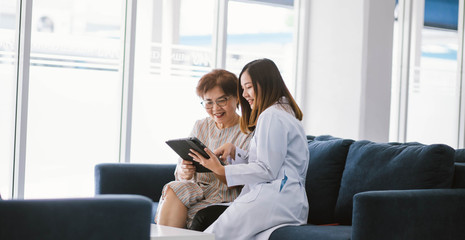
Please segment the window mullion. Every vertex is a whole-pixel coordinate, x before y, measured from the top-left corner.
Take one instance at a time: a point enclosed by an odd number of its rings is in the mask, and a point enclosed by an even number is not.
[[[405,142],[407,137],[407,129],[408,107],[409,77],[413,77],[410,70],[411,64],[412,31],[414,27],[413,18],[413,0],[400,0],[398,4],[400,8],[399,10],[400,40],[400,48],[397,50],[400,51],[398,65],[399,63],[400,74],[399,79],[400,83],[399,102],[398,132],[397,141],[401,142]]]
[[[309,64],[308,61],[309,47],[308,43],[309,39],[309,32],[310,18],[309,14],[310,10],[310,5],[309,1],[301,0],[296,0],[294,9],[295,19],[297,19],[297,23],[294,29],[294,65],[295,67],[293,73],[295,84],[294,96],[295,96],[297,102],[302,109],[305,109],[307,85],[308,73],[307,69]]]
[[[228,8],[228,0],[219,0],[215,2],[215,14],[213,36],[213,40],[214,64],[214,68],[225,68],[226,64],[226,58],[227,36],[227,30]]]
[[[16,104],[15,129],[15,143],[13,171],[13,198],[20,199],[24,198],[25,175],[26,155],[27,123],[28,107],[29,77],[30,60],[31,38],[32,0],[22,0],[18,6],[18,11],[20,14],[18,25],[16,29],[19,29],[18,50],[17,62],[16,66],[17,70],[17,81]]]
[[[459,98],[459,107],[458,112],[459,110],[458,144],[458,148],[465,148],[465,111],[462,109],[465,105],[465,87],[464,80],[465,82],[464,69],[465,69],[464,64],[464,31],[465,24],[464,13],[464,2],[459,0],[459,7],[458,11],[459,16],[458,23],[458,38],[459,36],[457,63],[458,70],[457,79],[459,87],[457,90]]]
[[[137,0],[126,0],[125,17],[125,22],[123,26],[125,26],[124,34],[124,51],[122,69],[123,84],[122,93],[121,125],[120,128],[120,147],[119,162],[130,162],[131,137],[133,96],[134,74],[135,37],[136,29]]]

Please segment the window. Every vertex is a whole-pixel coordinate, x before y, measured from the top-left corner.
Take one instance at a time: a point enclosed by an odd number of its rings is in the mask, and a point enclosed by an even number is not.
[[[451,30],[428,28],[425,27],[421,32],[421,54],[418,58],[415,66],[410,67],[413,75],[409,78],[407,131],[406,138],[407,141],[420,141],[426,143],[445,143],[457,148],[458,133],[459,95],[460,83],[457,77],[457,57],[458,35],[456,30]]]
[[[29,103],[26,157],[25,198],[57,197],[64,196],[92,196],[94,183],[94,166],[100,162],[119,162],[119,136],[121,108],[122,76],[120,66],[123,46],[121,41],[123,16],[123,1],[59,0],[35,0],[32,15],[31,58],[29,89]]]
[[[0,0],[0,32],[0,119],[0,193],[3,198],[11,198],[11,186],[14,152],[15,115],[16,93],[16,85],[17,79],[15,66],[17,57],[16,26],[18,20],[16,12],[17,6],[17,1],[11,0]]]
[[[23,59],[18,52],[16,40],[19,35],[17,28],[19,9],[16,5],[18,1],[0,0],[0,128],[0,192],[4,198],[15,194],[20,198],[86,197],[94,194],[94,168],[96,164],[128,161],[128,148],[131,163],[175,163],[178,157],[164,142],[169,139],[188,136],[196,120],[208,117],[195,92],[195,88],[200,77],[214,68],[225,68],[237,74],[245,63],[256,58],[269,57],[278,64],[286,81],[292,82],[292,66],[293,10],[292,1],[254,1],[176,0],[101,1],[81,0],[35,0],[32,6],[32,14],[23,15],[32,18],[32,30],[23,35],[31,41],[30,61],[23,61],[25,65],[29,64],[28,95],[19,98],[28,104],[27,119],[27,130],[25,150],[20,151],[22,157],[19,180],[13,180],[13,159],[17,156],[15,150],[15,122],[17,75],[15,58]],[[248,11],[263,11],[263,21],[248,28],[241,28],[231,21],[239,21],[243,6]],[[128,44],[125,37],[132,32],[132,12],[125,5],[134,6],[137,2],[135,43]],[[221,11],[228,8],[223,3],[230,4],[230,27],[217,25],[219,20],[226,21],[228,15]],[[227,32],[229,45],[219,45],[218,36]],[[275,29],[262,27],[273,20],[273,16],[279,19]],[[123,78],[130,74],[134,65],[134,82]],[[11,191],[13,185],[19,187],[18,194]],[[128,58],[127,50],[135,48]],[[255,38],[253,44],[246,43]],[[239,49],[255,50],[245,52]],[[226,54],[219,57],[219,51]]]
[[[140,0],[138,4],[135,62],[134,93],[131,157],[131,162],[164,163],[176,163],[178,156],[166,145],[165,141],[172,138],[186,137],[190,132],[196,120],[208,116],[200,104],[201,99],[195,94],[195,88],[200,77],[211,70],[213,65],[213,54],[212,37],[214,17],[214,0],[193,1],[189,0],[182,0],[166,1]]]
[[[175,163],[179,157],[164,143],[167,139],[186,137],[191,131],[195,121],[208,116],[200,104],[201,99],[195,94],[195,88],[201,76],[217,66],[228,70],[238,75],[245,64],[254,59],[267,57],[275,61],[280,69],[292,93],[293,91],[292,65],[293,33],[293,7],[291,1],[281,1],[287,4],[269,4],[263,1],[228,1],[227,41],[225,61],[227,66],[222,66],[214,61],[216,52],[225,49],[215,49],[215,34],[221,34],[222,29],[214,32],[216,19],[214,14],[220,6],[216,5],[214,0],[204,0],[198,1],[184,0],[164,1],[138,0],[133,114],[131,154],[131,162],[160,163]],[[227,16],[217,16],[222,19]]]
[[[277,65],[291,93],[295,92],[295,83],[293,77],[293,52],[294,44],[293,38],[295,17],[294,16],[293,1],[281,1],[281,4],[266,4],[266,2],[256,1],[245,2],[243,1],[229,1],[228,12],[227,47],[226,69],[230,70],[238,75],[242,69],[244,65],[253,60],[260,58],[268,58],[274,61]]]
[[[413,8],[413,13],[400,18],[405,22],[399,22],[397,27],[398,31],[402,30],[401,25],[405,23],[408,17],[412,23],[410,32],[396,35],[400,38],[404,38],[404,42],[396,47],[398,52],[403,49],[398,58],[398,62],[394,63],[397,73],[393,73],[393,107],[401,112],[398,116],[400,126],[394,128],[399,129],[399,137],[391,140],[408,141],[415,141],[428,144],[437,143],[445,143],[453,147],[458,147],[459,131],[460,98],[461,78],[459,74],[458,54],[460,38],[457,31],[458,21],[458,0],[441,1],[437,0],[411,1],[400,1],[398,6],[399,16],[409,8]],[[400,99],[396,97],[396,93],[400,94]],[[403,86],[401,81],[407,81]],[[407,46],[410,41],[410,50]],[[401,89],[400,93],[397,89]]]

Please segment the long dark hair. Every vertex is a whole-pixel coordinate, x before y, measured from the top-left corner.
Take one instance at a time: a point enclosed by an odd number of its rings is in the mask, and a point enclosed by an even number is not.
[[[242,96],[243,90],[239,81],[237,91],[242,113],[240,121],[241,132],[248,133],[254,130],[259,116],[263,111],[280,100],[283,96],[286,98],[295,115],[298,120],[302,120],[303,114],[287,88],[276,64],[271,60],[265,58],[252,61],[244,66],[239,76],[240,80],[245,71],[250,76],[255,94],[254,105],[253,110],[250,106],[246,99]],[[260,92],[258,87],[258,86],[260,86]]]

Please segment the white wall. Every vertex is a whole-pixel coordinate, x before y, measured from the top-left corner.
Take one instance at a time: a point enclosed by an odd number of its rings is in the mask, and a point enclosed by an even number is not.
[[[308,45],[308,59],[305,102],[303,106],[305,127],[308,134],[313,135],[329,134],[338,137],[357,139],[368,139],[374,141],[388,141],[391,85],[392,47],[392,38],[394,18],[394,7],[395,1],[377,0],[309,0],[308,15],[309,20]]]

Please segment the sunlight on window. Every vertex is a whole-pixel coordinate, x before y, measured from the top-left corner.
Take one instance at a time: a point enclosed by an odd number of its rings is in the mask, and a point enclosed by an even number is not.
[[[131,155],[131,162],[156,163],[177,163],[178,156],[164,143],[169,139],[188,136],[196,120],[208,116],[200,104],[201,99],[195,94],[195,88],[200,77],[211,69],[213,65],[213,56],[212,41],[214,13],[214,0],[193,1],[189,0],[176,1],[144,0],[138,2],[138,10],[137,23],[144,23],[138,25],[136,36],[135,71]]]
[[[121,41],[123,17],[123,1],[104,1],[78,0],[66,1],[36,0],[33,7],[28,122],[26,161],[25,198],[88,196],[94,195],[94,166],[100,162],[119,162],[119,136],[121,109],[122,75],[119,69],[123,46]]]
[[[295,83],[293,77],[293,47],[294,11],[292,6],[285,7],[281,6],[242,2],[238,1],[229,1],[227,51],[226,68],[234,73],[239,74],[243,66],[250,61],[260,58],[268,58],[274,61],[280,69],[282,75],[290,91],[294,93]]]
[[[0,118],[0,193],[5,200],[11,197],[11,184],[14,144],[15,116],[16,92],[16,68],[15,66],[17,55],[16,31],[15,30],[17,20],[16,9],[17,1],[11,0],[0,0],[0,31]]]

